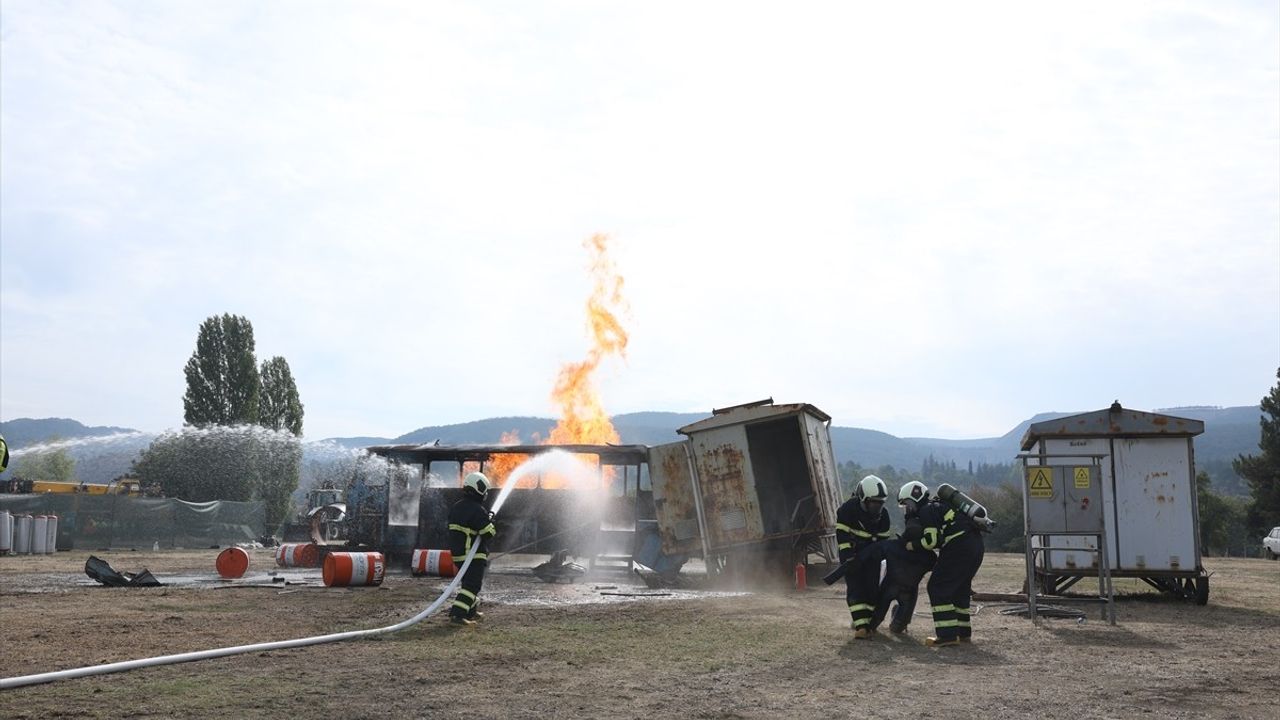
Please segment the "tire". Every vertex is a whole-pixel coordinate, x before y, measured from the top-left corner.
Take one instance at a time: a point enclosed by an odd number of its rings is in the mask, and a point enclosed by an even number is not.
[[[1266,550],[1266,554],[1269,559],[1274,561],[1276,560],[1280,560],[1280,555],[1277,554],[1268,547]]]
[[[1209,597],[1209,577],[1197,577],[1195,580],[1195,603],[1200,606],[1206,605]]]

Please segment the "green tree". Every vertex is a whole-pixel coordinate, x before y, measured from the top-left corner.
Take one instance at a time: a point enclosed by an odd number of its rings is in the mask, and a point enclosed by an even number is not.
[[[1245,479],[1250,489],[1251,501],[1246,515],[1250,533],[1259,534],[1276,524],[1280,524],[1280,368],[1277,373],[1278,382],[1261,401],[1261,409],[1264,413],[1260,418],[1261,433],[1259,445],[1261,451],[1260,455],[1240,456],[1232,462],[1235,472]]]
[[[992,531],[985,539],[987,550],[995,552],[1024,552],[1025,544],[1025,527],[1023,502],[1021,485],[1006,481],[995,487],[973,485],[966,494],[984,506],[996,524]]]
[[[35,453],[25,453],[14,468],[14,476],[29,480],[37,480],[67,482],[76,482],[75,461],[67,452],[66,448],[57,448]]]
[[[206,319],[200,326],[195,351],[185,366],[187,388],[183,399],[185,423],[196,426],[253,424],[258,421],[260,382],[256,360],[252,324],[244,317],[224,314]]]
[[[1200,538],[1202,553],[1209,555],[1243,555],[1247,553],[1250,545],[1246,524],[1247,505],[1242,499],[1219,495],[1213,488],[1212,479],[1208,472],[1202,470],[1197,473],[1197,500],[1199,513]]]
[[[279,431],[286,430],[297,436],[302,436],[303,418],[303,408],[295,382],[287,362],[283,357],[277,356],[262,363],[260,374],[260,386],[258,424],[271,430]]]

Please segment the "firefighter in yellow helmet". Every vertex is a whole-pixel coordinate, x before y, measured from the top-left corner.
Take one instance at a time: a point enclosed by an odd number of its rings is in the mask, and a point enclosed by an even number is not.
[[[479,472],[472,472],[464,478],[464,497],[452,506],[448,515],[448,522],[451,550],[455,562],[462,563],[475,544],[479,545],[469,566],[461,581],[461,585],[450,611],[450,621],[459,625],[472,625],[483,615],[478,610],[479,596],[487,566],[489,540],[496,536],[496,530],[491,515],[484,502],[491,485],[487,477]]]

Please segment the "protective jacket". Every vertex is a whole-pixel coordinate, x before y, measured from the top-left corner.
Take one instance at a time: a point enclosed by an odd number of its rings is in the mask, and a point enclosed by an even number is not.
[[[836,517],[836,536],[839,558],[842,562],[851,558],[859,550],[864,548],[873,542],[890,537],[890,520],[886,509],[882,507],[874,513],[867,512],[858,497],[852,497],[839,507]]]
[[[453,505],[448,515],[450,547],[455,562],[461,564],[474,543],[479,541],[480,545],[473,560],[488,561],[488,541],[496,535],[496,529],[492,521],[488,510],[476,494],[468,491],[463,498]]]

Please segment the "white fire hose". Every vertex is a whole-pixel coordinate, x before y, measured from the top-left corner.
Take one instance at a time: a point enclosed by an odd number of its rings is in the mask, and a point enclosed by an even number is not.
[[[291,640],[276,641],[175,654],[8,678],[0,678],[0,690],[81,677],[114,673],[141,668],[195,661],[261,651],[295,648],[391,633],[401,630],[419,622],[434,613],[459,585],[481,543],[473,543],[463,563],[452,580],[437,599],[415,616],[394,625],[380,628],[342,632]],[[495,512],[506,496],[505,487],[495,504]]]

